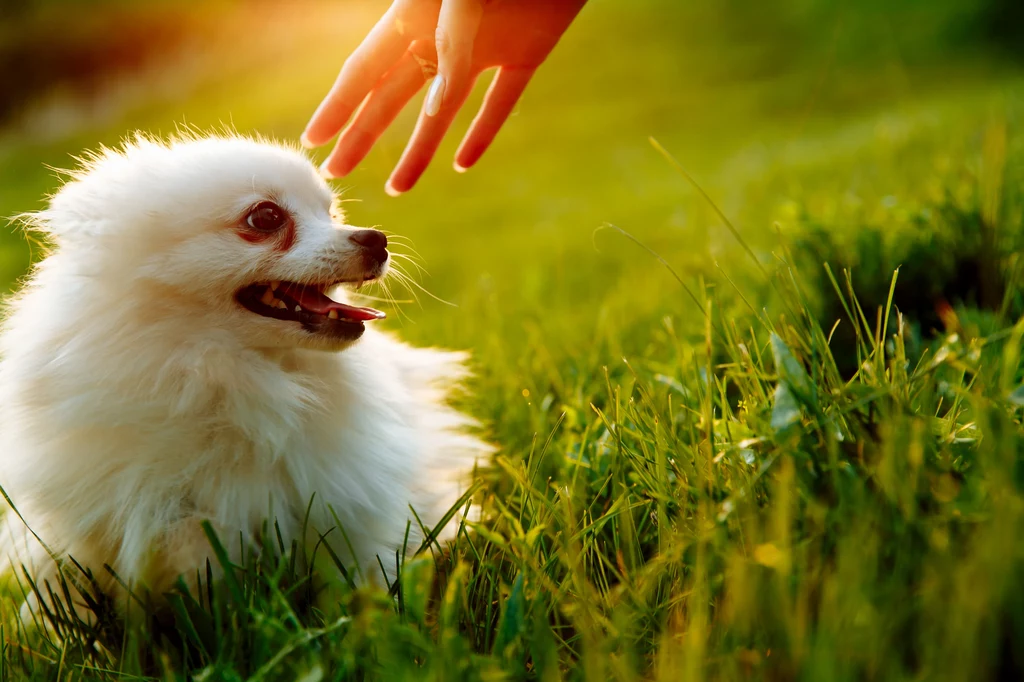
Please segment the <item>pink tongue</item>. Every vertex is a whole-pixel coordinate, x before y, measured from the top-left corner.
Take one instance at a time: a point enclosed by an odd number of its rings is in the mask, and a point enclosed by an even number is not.
[[[383,312],[371,308],[346,305],[332,300],[315,288],[288,282],[283,282],[280,287],[280,291],[295,301],[305,310],[319,314],[326,315],[332,310],[336,310],[340,318],[363,321],[382,319],[386,316]]]

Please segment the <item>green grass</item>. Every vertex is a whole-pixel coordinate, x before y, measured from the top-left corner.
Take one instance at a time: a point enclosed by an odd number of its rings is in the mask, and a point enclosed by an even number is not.
[[[477,376],[464,407],[480,418],[501,453],[478,477],[484,523],[466,527],[453,546],[409,558],[397,588],[365,587],[314,600],[312,583],[293,569],[289,547],[271,547],[203,594],[173,596],[170,611],[138,615],[127,628],[100,603],[92,626],[57,617],[67,637],[21,628],[2,595],[0,679],[404,680],[992,679],[1024,669],[1024,478],[1021,251],[1024,222],[1024,76],[1013,66],[944,38],[936,12],[793,2],[759,12],[750,4],[593,3],[568,34],[479,168],[461,177],[447,168],[456,140],[449,140],[419,188],[395,201],[380,191],[411,127],[406,114],[353,176],[343,181],[353,224],[375,224],[413,239],[431,274],[422,284],[454,308],[427,297],[391,316],[391,327],[411,341],[472,349]],[[149,93],[114,114],[54,138],[8,131],[0,145],[0,214],[30,210],[56,183],[42,164],[69,165],[68,153],[118,139],[131,126],[167,132],[179,121],[210,127],[230,117],[236,128],[294,138],[374,8],[336,9],[332,21],[276,19],[273,44],[216,47],[202,70],[182,66],[178,91]],[[26,243],[16,236],[0,243],[0,276],[11,284],[29,262]]]

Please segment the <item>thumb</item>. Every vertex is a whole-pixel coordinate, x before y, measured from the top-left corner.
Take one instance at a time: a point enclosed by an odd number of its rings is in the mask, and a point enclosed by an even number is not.
[[[473,45],[483,12],[482,0],[443,0],[439,14],[435,37],[438,65],[437,73],[428,91],[424,105],[424,113],[428,116],[434,116],[440,111],[445,99],[445,94],[458,91],[468,78],[472,59]]]

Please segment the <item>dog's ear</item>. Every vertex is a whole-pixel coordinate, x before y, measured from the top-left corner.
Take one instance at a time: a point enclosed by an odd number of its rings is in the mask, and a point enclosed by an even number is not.
[[[69,201],[69,194],[77,194],[72,189],[74,181],[64,186],[58,193],[51,198],[49,206],[43,210],[19,216],[19,222],[29,231],[42,236],[59,246],[76,241],[93,239],[102,234],[102,217],[90,216],[85,206],[80,206],[76,201]]]
[[[27,212],[16,215],[10,218],[10,222],[12,226],[21,228],[26,232],[41,236],[45,236],[50,234],[46,211],[37,211],[33,212]]]
[[[87,240],[98,234],[96,228],[79,219],[73,214],[57,210],[52,205],[45,209],[34,212],[21,214],[15,217],[13,223],[23,228],[29,241],[41,246],[55,246],[60,247],[81,240]]]
[[[58,170],[58,177],[65,182],[49,199],[47,207],[40,211],[21,216],[21,222],[30,230],[47,236],[58,244],[81,240],[92,240],[110,232],[110,222],[124,216],[111,216],[109,206],[119,206],[124,211],[130,211],[135,207],[122,196],[128,178],[137,180],[138,166],[132,164],[131,157],[143,155],[159,150],[161,146],[143,137],[137,136],[125,143],[121,149],[102,147],[97,151],[85,153],[76,159],[78,167],[69,171]]]

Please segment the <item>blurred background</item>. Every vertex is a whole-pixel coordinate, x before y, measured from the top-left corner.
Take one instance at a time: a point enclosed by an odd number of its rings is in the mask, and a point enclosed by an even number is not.
[[[688,280],[744,284],[750,265],[713,207],[651,144],[652,137],[679,161],[769,265],[782,242],[809,256],[816,274],[823,259],[854,268],[867,290],[886,292],[894,266],[911,266],[901,295],[920,298],[920,315],[930,324],[939,298],[978,302],[979,245],[964,261],[942,236],[980,228],[986,148],[1019,189],[1024,4],[1013,0],[773,0],[596,0],[588,5],[541,70],[494,145],[475,169],[462,176],[451,171],[451,156],[487,85],[483,81],[419,186],[397,200],[384,195],[383,184],[408,138],[420,100],[414,102],[351,177],[337,181],[353,225],[376,225],[412,238],[426,268],[420,284],[455,309],[417,291],[423,303],[406,305],[388,322],[418,340],[477,348],[491,344],[494,358],[518,355],[531,345],[564,356],[646,351],[654,333],[636,333],[668,315],[699,321],[699,311],[650,255],[604,225],[619,226],[665,257]],[[344,60],[386,8],[385,1],[349,1],[3,0],[0,17],[0,217],[37,209],[60,182],[52,168],[70,168],[81,151],[114,144],[135,128],[166,137],[182,126],[256,133],[294,142]],[[0,286],[10,289],[40,251],[12,224],[0,238]],[[1005,223],[1020,226],[1020,192],[1001,192]],[[754,305],[766,304],[759,287],[743,292]],[[543,361],[531,356],[521,370],[536,374]]]

